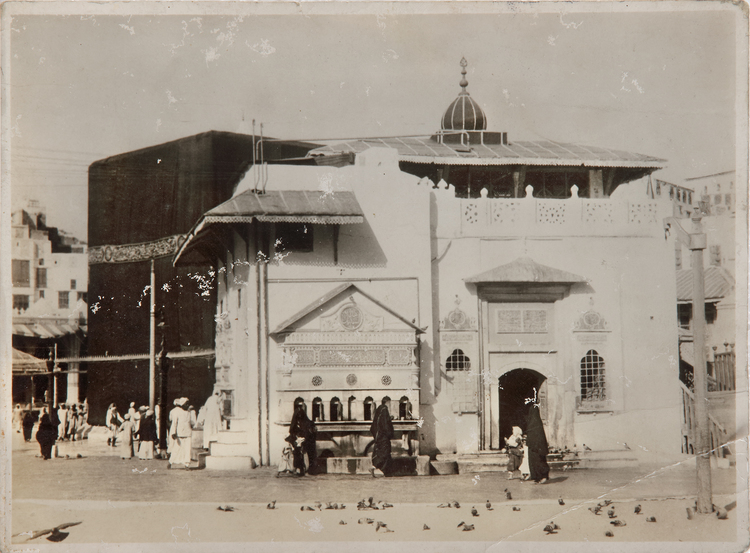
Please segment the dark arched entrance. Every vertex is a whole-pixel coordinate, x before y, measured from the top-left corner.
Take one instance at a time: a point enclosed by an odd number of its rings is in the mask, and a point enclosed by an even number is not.
[[[512,426],[520,426],[525,434],[528,411],[535,404],[539,404],[543,399],[540,390],[546,379],[544,375],[531,369],[519,368],[508,372],[499,377],[499,415],[498,428],[500,439],[500,448],[504,447],[504,438],[512,435]]]

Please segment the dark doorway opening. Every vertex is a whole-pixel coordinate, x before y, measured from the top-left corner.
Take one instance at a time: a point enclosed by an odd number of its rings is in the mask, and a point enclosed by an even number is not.
[[[498,428],[500,439],[500,448],[504,447],[504,439],[512,434],[512,426],[519,426],[525,434],[529,410],[537,404],[543,414],[544,411],[542,386],[547,378],[540,373],[530,369],[521,368],[510,371],[499,378],[499,415]]]

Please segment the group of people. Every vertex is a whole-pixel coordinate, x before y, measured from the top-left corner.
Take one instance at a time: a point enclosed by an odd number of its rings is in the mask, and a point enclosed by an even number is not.
[[[526,422],[526,435],[519,426],[513,426],[513,431],[510,437],[505,438],[507,452],[509,457],[507,469],[509,479],[515,478],[514,474],[517,470],[521,474],[520,478],[524,481],[529,480],[542,484],[548,482],[550,469],[546,459],[548,452],[548,444],[538,408],[532,406],[529,410]]]
[[[305,402],[299,397],[294,404],[294,410],[290,424],[289,435],[285,438],[286,443],[282,452],[282,460],[279,466],[279,473],[289,473],[299,476],[317,473],[316,434],[315,424],[308,418]],[[394,436],[394,428],[388,406],[390,398],[386,396],[382,399],[381,404],[375,411],[370,429],[373,439],[372,463],[374,467],[370,473],[374,476],[382,476],[391,474],[392,463],[391,440]]]
[[[52,455],[52,448],[57,441],[75,441],[87,438],[87,434],[91,427],[88,423],[88,406],[86,401],[79,404],[62,404],[56,409],[51,410],[45,405],[37,414],[30,404],[23,407],[19,404],[14,407],[13,422],[16,432],[22,433],[25,441],[29,443],[34,435],[34,428],[36,427],[35,437],[40,446],[40,452],[43,459],[49,459]]]
[[[120,458],[125,459],[130,459],[137,455],[139,459],[144,460],[154,459],[158,439],[156,421],[156,411],[145,406],[140,406],[137,410],[134,402],[131,402],[127,413],[123,417],[119,414],[116,404],[112,403],[108,408],[105,417],[105,421],[110,433],[107,443],[112,447],[116,447],[118,438],[121,440],[120,449]]]

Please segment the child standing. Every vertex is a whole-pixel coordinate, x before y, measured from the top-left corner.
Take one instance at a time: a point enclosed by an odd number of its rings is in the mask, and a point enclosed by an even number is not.
[[[513,426],[513,432],[511,436],[505,439],[508,455],[508,464],[507,468],[509,480],[514,478],[514,472],[520,468],[524,459],[525,460],[522,448],[522,432],[521,428],[517,426]]]

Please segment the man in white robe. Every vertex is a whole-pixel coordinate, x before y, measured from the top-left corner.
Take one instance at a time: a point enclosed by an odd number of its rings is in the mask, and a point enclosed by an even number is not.
[[[177,412],[181,410],[180,403],[183,398],[178,398],[174,400],[174,407],[169,411],[168,418],[168,423],[170,427],[170,431],[167,436],[167,451],[170,455],[172,453],[173,443],[171,428],[174,421],[175,416]]]
[[[180,404],[180,408],[173,411],[172,424],[170,430],[170,435],[173,440],[172,451],[169,460],[170,468],[188,468],[191,460],[192,438],[192,428],[190,415],[188,411],[188,402],[187,398],[182,398]]]
[[[221,392],[217,391],[208,398],[204,406],[203,447],[209,449],[211,441],[217,441],[222,422],[221,409]]]

